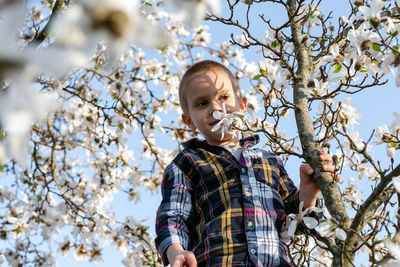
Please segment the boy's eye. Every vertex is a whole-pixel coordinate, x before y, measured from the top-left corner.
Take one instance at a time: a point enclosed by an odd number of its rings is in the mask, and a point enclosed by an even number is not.
[[[195,106],[197,107],[201,107],[206,105],[209,103],[206,101],[202,101],[198,102]]]
[[[221,97],[220,95],[220,100],[227,100],[229,97],[229,95],[222,95]]]

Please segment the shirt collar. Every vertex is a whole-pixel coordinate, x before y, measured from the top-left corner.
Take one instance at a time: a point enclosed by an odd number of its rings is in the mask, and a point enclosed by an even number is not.
[[[184,148],[194,147],[203,148],[211,146],[211,147],[215,147],[215,146],[208,144],[206,140],[201,140],[197,138],[193,138],[189,140],[181,143],[181,144],[183,147]],[[256,134],[241,139],[240,142],[240,146],[243,148],[251,147],[255,145],[259,142],[259,136]]]

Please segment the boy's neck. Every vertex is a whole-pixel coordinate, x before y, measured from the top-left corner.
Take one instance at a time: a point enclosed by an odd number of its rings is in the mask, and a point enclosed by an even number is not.
[[[236,136],[232,136],[232,138],[230,138],[227,140],[223,140],[216,142],[210,142],[209,140],[205,140],[208,141],[206,142],[212,145],[224,146],[231,145],[236,146],[240,146],[240,142],[238,138]]]

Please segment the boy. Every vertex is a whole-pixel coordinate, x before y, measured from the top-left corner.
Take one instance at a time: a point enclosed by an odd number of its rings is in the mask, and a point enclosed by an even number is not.
[[[164,263],[173,267],[190,266],[286,266],[290,266],[285,246],[279,239],[279,229],[287,213],[297,213],[300,201],[304,201],[304,208],[315,206],[319,189],[313,180],[311,167],[304,163],[300,168],[300,189],[298,190],[288,176],[279,158],[263,150],[251,147],[259,141],[257,135],[240,140],[234,135],[211,130],[220,121],[213,117],[214,111],[222,111],[222,103],[225,103],[227,113],[244,112],[247,107],[247,99],[241,95],[238,83],[233,74],[222,64],[212,61],[202,61],[195,64],[187,70],[181,81],[179,90],[180,102],[183,111],[182,120],[190,129],[199,131],[206,140],[192,139],[183,144],[184,149],[165,170],[162,186],[163,199],[157,212],[156,231],[156,244]],[[325,151],[321,151],[319,159],[330,162],[331,158]],[[324,164],[323,169],[333,173],[335,167]]]

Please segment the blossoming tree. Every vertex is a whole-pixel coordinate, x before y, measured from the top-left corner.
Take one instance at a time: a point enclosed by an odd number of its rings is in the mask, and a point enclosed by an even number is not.
[[[23,1],[0,1],[0,124],[1,128],[0,167],[3,176],[0,189],[0,236],[4,241],[0,249],[0,260],[14,266],[55,266],[57,251],[66,254],[73,251],[78,260],[100,261],[107,242],[121,250],[125,266],[155,266],[161,264],[147,227],[138,221],[128,210],[123,218],[115,217],[112,201],[115,195],[123,193],[127,201],[140,201],[140,187],[157,192],[164,168],[179,150],[179,142],[197,134],[184,127],[179,118],[178,87],[180,77],[190,64],[203,58],[213,58],[228,66],[247,86],[248,112],[237,117],[225,113],[217,114],[223,122],[214,130],[233,131],[243,135],[257,133],[262,136],[268,149],[284,158],[300,158],[312,166],[325,203],[324,218],[319,224],[307,217],[305,211],[288,216],[287,229],[282,229],[282,238],[288,245],[292,262],[297,266],[312,264],[316,266],[352,266],[355,253],[364,253],[372,265],[399,263],[400,227],[397,214],[400,185],[400,166],[395,157],[400,145],[400,114],[395,112],[393,122],[386,118],[366,141],[353,129],[359,118],[350,100],[366,89],[380,87],[393,78],[399,87],[399,3],[395,1],[348,1],[349,11],[338,19],[322,13],[319,7],[320,1],[286,0],[200,0],[103,0],[99,1],[41,0],[28,5]],[[346,186],[321,170],[317,152],[322,148],[327,149],[333,154],[337,172],[349,180]],[[209,25],[223,25],[232,35],[220,44],[212,43],[208,27],[202,21],[206,17]],[[296,132],[286,133],[281,123],[291,114],[295,115]],[[285,19],[275,22],[264,12],[272,6],[279,7]],[[386,146],[387,156],[376,158],[371,147],[382,144]],[[368,182],[371,191],[362,197],[357,187]],[[299,224],[306,224],[299,236],[294,227]],[[249,60],[249,52],[258,64]]]

